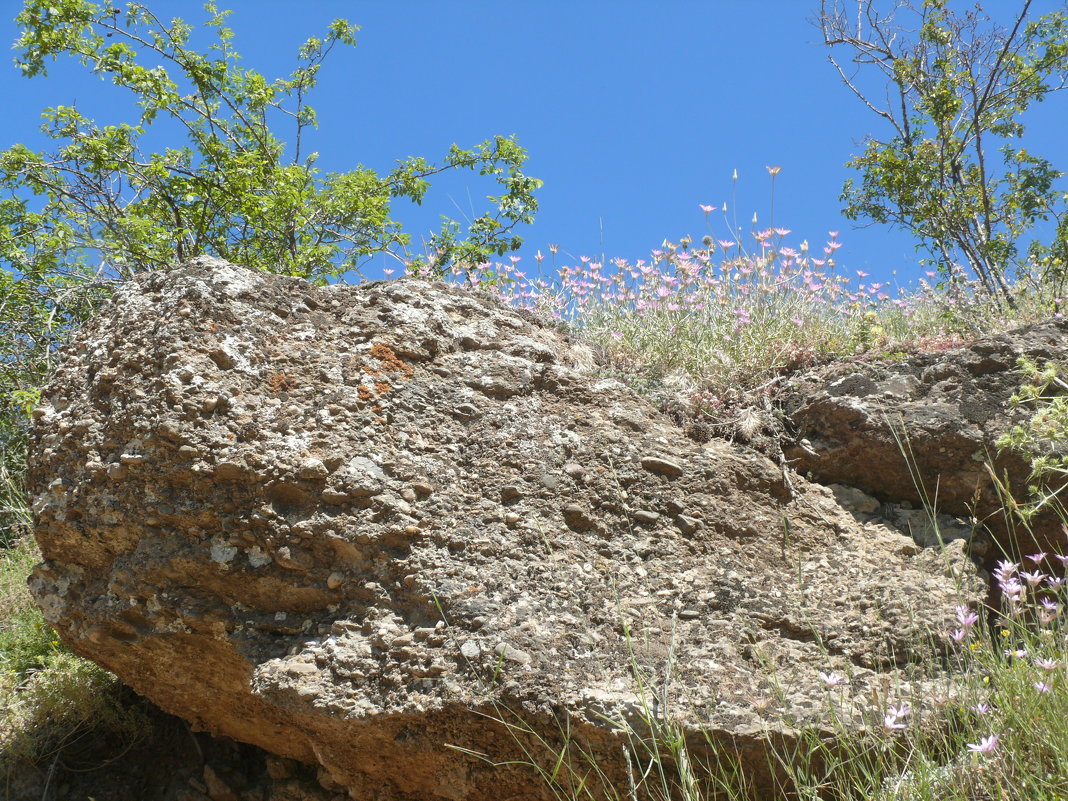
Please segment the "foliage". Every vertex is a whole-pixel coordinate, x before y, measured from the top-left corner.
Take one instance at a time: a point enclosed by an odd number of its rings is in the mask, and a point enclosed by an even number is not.
[[[288,77],[272,81],[241,65],[224,12],[208,2],[206,30],[214,39],[206,55],[191,48],[194,27],[179,19],[163,22],[141,3],[129,3],[125,10],[80,0],[28,0],[16,20],[22,29],[17,64],[28,78],[44,74],[49,62],[65,54],[130,93],[140,114],[136,122],[100,126],[70,105],[45,109],[43,132],[58,144],[54,152],[38,153],[18,144],[0,155],[0,183],[12,194],[5,207],[4,257],[21,273],[44,260],[48,275],[94,254],[122,278],[143,270],[164,268],[205,252],[254,268],[317,279],[358,268],[367,257],[384,252],[399,255],[410,239],[390,216],[390,202],[397,197],[422,202],[430,176],[451,168],[475,169],[502,185],[495,210],[476,219],[461,242],[451,221],[433,241],[443,260],[479,260],[520,246],[514,226],[531,221],[537,206],[532,193],[541,183],[522,174],[526,153],[511,139],[497,136],[469,150],[453,145],[440,166],[413,156],[382,177],[368,167],[324,175],[315,167],[317,153],[306,154],[306,135],[316,124],[316,114],[306,101],[325,60],[337,44],[354,46],[357,27],[337,19],[323,38],[310,38],[299,50],[299,67]],[[154,124],[162,123],[170,147],[146,154],[141,147]],[[274,133],[273,120],[284,119],[293,127],[288,146]]]
[[[1022,1],[1006,29],[984,16],[980,4],[958,15],[949,9],[946,0],[905,0],[880,13],[878,0],[861,0],[852,19],[838,0],[821,0],[818,23],[841,79],[870,110],[889,123],[893,135],[887,140],[867,136],[863,151],[847,163],[861,174],[859,185],[849,178],[843,189],[844,213],[851,219],[893,224],[912,231],[944,271],[960,260],[976,274],[987,291],[1008,300],[1007,276],[1022,262],[1017,242],[1040,221],[1055,217],[1058,222],[1050,245],[1034,244],[1029,257],[1046,272],[1062,274],[1068,265],[1068,217],[1063,215],[1063,197],[1053,186],[1061,174],[1050,162],[1016,145],[1025,130],[1018,118],[1032,105],[1063,86],[1068,70],[1068,12],[1054,12],[1029,21],[1030,0]],[[885,103],[882,90],[869,89],[864,82],[870,72],[880,76],[886,85]],[[990,151],[999,144],[1003,163],[1000,168],[990,159]],[[843,49],[850,54],[848,70],[834,54]]]
[[[131,704],[120,682],[105,670],[71,653],[47,624],[27,591],[26,578],[40,556],[31,538],[27,537],[0,549],[0,710],[0,772],[19,763],[39,764],[78,741],[95,742],[104,737],[110,738],[118,748],[138,740],[146,733],[147,721],[140,707]]]
[[[0,549],[0,671],[8,671],[21,676],[44,665],[49,657],[59,646],[54,634],[45,623],[39,610],[33,602],[26,587],[26,579],[40,555],[31,539],[27,537]]]
[[[69,758],[73,752],[98,750],[106,741],[114,754],[120,754],[150,733],[150,722],[142,707],[131,699],[132,694],[114,676],[95,664],[64,650],[54,653],[43,668],[28,674],[18,685],[10,683],[10,675],[0,675],[0,699],[6,712],[0,722],[0,769],[9,770],[25,764],[42,766],[53,762],[61,753]]]
[[[27,444],[29,414],[38,399],[40,388],[50,372],[57,345],[71,327],[86,318],[101,296],[104,288],[101,283],[63,274],[43,275],[38,269],[22,275],[0,270],[0,380],[0,547],[7,547],[29,523],[29,514],[22,497],[22,480],[25,467],[25,448]]]
[[[1063,366],[1048,361],[1041,365],[1033,359],[1021,357],[1018,362],[1020,372],[1025,381],[1011,399],[1012,406],[1029,408],[1033,411],[1025,422],[1015,426],[998,440],[998,448],[1015,450],[1029,461],[1032,501],[1015,506],[1026,520],[1040,510],[1051,506],[1058,511],[1063,508],[1060,497],[1068,483],[1068,384],[1062,376]]]

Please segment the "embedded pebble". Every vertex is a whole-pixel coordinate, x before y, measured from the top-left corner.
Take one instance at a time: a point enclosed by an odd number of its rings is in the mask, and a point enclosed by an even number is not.
[[[640,463],[643,468],[651,472],[671,477],[677,477],[683,475],[684,471],[681,465],[675,462],[665,458],[654,456],[645,456],[641,458]]]
[[[596,523],[582,506],[577,504],[569,504],[562,510],[565,523],[573,530],[588,530],[596,527]]]
[[[574,463],[566,463],[563,469],[566,474],[575,479],[580,479],[585,475],[586,471],[581,465]]]
[[[506,660],[520,664],[529,664],[532,660],[530,655],[524,651],[513,647],[506,643],[500,642],[494,648],[494,653],[498,656]]]
[[[699,521],[694,518],[684,515],[677,515],[675,518],[676,525],[681,532],[685,534],[693,534],[699,527]]]
[[[320,459],[314,458],[309,458],[301,464],[298,474],[300,478],[307,480],[317,480],[325,478],[329,475],[329,471],[325,465]]]

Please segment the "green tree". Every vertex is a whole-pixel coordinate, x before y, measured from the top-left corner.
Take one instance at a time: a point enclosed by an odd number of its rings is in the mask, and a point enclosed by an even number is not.
[[[318,279],[358,268],[370,256],[385,252],[403,258],[409,237],[391,217],[391,201],[399,197],[422,202],[431,176],[452,168],[475,169],[501,185],[493,210],[472,221],[465,239],[457,238],[458,225],[449,220],[431,241],[439,269],[451,261],[476,262],[520,247],[515,226],[532,221],[537,205],[532,192],[542,183],[521,172],[527,153],[511,138],[496,136],[468,150],[453,145],[440,165],[410,157],[384,176],[363,165],[344,173],[322,174],[315,166],[317,153],[306,154],[305,135],[316,123],[316,114],[306,101],[326,57],[337,44],[354,45],[357,28],[338,19],[323,38],[309,39],[299,50],[299,65],[290,77],[271,81],[241,65],[224,12],[208,2],[206,27],[214,40],[205,55],[189,47],[194,28],[179,19],[163,22],[141,3],[129,3],[124,10],[81,0],[27,0],[16,20],[21,27],[16,64],[28,78],[45,73],[48,62],[64,54],[131,93],[140,113],[137,122],[100,126],[73,107],[46,108],[44,132],[58,144],[54,151],[40,154],[18,144],[0,155],[0,184],[16,199],[5,222],[0,255],[22,272],[32,254],[68,267],[89,257],[100,260],[118,276],[167,267],[205,251],[259,269]],[[176,143],[160,152],[144,153],[139,143],[159,120]],[[276,119],[289,123],[292,134],[288,145],[273,132]]]
[[[1062,276],[1068,262],[1068,219],[1063,215],[1064,196],[1053,186],[1061,174],[1048,161],[1017,146],[1024,129],[1018,118],[1031,105],[1064,86],[1068,68],[1068,14],[1059,11],[1030,20],[1031,0],[1018,3],[1007,28],[994,23],[978,3],[962,13],[951,12],[945,0],[905,0],[891,4],[868,0],[848,4],[850,12],[840,0],[821,0],[818,23],[830,52],[829,58],[847,86],[869,109],[887,122],[893,134],[885,140],[867,136],[862,151],[846,164],[861,173],[860,183],[848,179],[843,190],[844,212],[850,219],[894,224],[914,233],[945,274],[956,264],[966,264],[990,294],[1011,302],[1008,281],[1025,257],[1016,243],[1041,220],[1056,219],[1051,245],[1033,244],[1028,255],[1045,278]],[[1000,165],[989,156],[996,147],[1003,154]]]
[[[360,165],[346,172],[322,173],[306,141],[317,117],[307,100],[326,58],[337,45],[354,45],[357,27],[338,19],[321,38],[311,38],[299,50],[297,67],[290,76],[273,80],[241,65],[224,12],[211,2],[204,5],[207,19],[200,33],[179,18],[163,22],[143,3],[131,2],[122,8],[80,0],[26,0],[17,19],[16,65],[27,78],[42,75],[53,60],[69,56],[128,94],[136,110],[131,121],[100,124],[69,105],[45,109],[43,130],[53,147],[39,152],[18,144],[0,153],[0,436],[0,504],[9,521],[19,505],[17,481],[25,433],[25,411],[48,372],[56,345],[85,319],[114,286],[140,272],[167,268],[205,252],[254,268],[321,281],[359,269],[370,257],[384,253],[407,261],[410,237],[392,217],[391,202],[401,198],[421,204],[433,176],[447,170],[474,170],[500,190],[489,197],[490,208],[465,228],[450,219],[428,241],[430,257],[417,257],[431,273],[441,275],[449,265],[476,264],[521,246],[516,227],[533,220],[540,181],[522,172],[527,155],[513,137],[495,136],[467,150],[453,143],[439,164],[411,156],[384,175]],[[194,34],[211,44],[201,51],[190,45]],[[171,145],[152,151],[143,145],[148,141]]]

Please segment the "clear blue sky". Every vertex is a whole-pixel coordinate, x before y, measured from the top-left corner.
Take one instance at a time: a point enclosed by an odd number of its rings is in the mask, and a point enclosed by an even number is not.
[[[707,232],[698,203],[719,205],[730,200],[732,171],[739,171],[737,213],[746,230],[754,211],[765,225],[771,218],[769,164],[783,168],[776,181],[774,224],[792,229],[786,244],[823,243],[829,230],[840,230],[839,264],[850,270],[863,269],[877,280],[910,280],[919,272],[912,236],[876,227],[855,230],[841,215],[838,194],[849,171],[843,166],[866,133],[886,134],[879,121],[850,94],[827,61],[818,30],[809,23],[818,0],[672,1],[535,0],[506,4],[498,0],[343,2],[339,0],[219,0],[234,12],[230,19],[244,63],[271,78],[290,72],[298,45],[339,16],[361,26],[358,48],[335,51],[310,102],[319,113],[320,129],[310,142],[325,170],[345,170],[359,162],[383,171],[410,154],[439,160],[453,141],[467,147],[496,134],[516,134],[530,154],[527,172],[544,180],[537,224],[524,230],[523,265],[532,268],[534,251],[558,243],[562,254],[640,258],[663,241]],[[68,64],[60,64],[45,78],[24,80],[14,67],[0,67],[0,85],[5,111],[0,121],[0,148],[16,142],[38,145],[39,110],[46,105],[71,104],[103,123],[122,121],[109,86]],[[439,216],[483,211],[489,186],[468,175],[447,181],[419,208],[400,202],[393,213],[415,237],[437,228]],[[1068,161],[1066,95],[1056,95],[1023,120],[1030,125],[1026,146],[1063,167]],[[157,15],[202,20],[199,2],[147,0]],[[19,0],[2,0],[4,35],[13,42]],[[1049,0],[1035,4],[1039,14],[1062,6]],[[1003,10],[1016,0],[994,0],[989,5]],[[715,217],[716,234],[726,234],[722,219]],[[384,263],[367,271],[374,278]]]

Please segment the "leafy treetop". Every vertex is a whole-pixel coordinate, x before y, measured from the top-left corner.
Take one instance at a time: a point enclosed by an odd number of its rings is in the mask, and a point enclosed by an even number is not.
[[[1056,229],[1049,245],[1034,244],[1028,256],[1046,277],[1062,276],[1068,266],[1068,220],[1063,211],[1065,197],[1053,185],[1062,174],[1049,161],[1017,146],[1024,129],[1018,118],[1031,105],[1064,86],[1068,73],[1068,13],[1061,11],[1029,19],[1031,0],[1020,2],[1007,28],[994,24],[978,4],[963,13],[953,13],[945,0],[901,0],[892,4],[871,0],[852,3],[849,12],[841,0],[821,0],[818,22],[831,53],[830,60],[847,86],[869,109],[888,123],[891,135],[886,139],[867,136],[863,151],[847,164],[862,174],[859,182],[847,180],[842,196],[848,218],[897,225],[914,232],[946,274],[959,261],[969,267],[992,295],[1009,300],[1008,275],[1022,263],[1017,242],[1041,220],[1056,219]],[[868,73],[883,79],[884,95],[864,81]],[[999,144],[1003,165],[993,164],[988,153]]]
[[[403,259],[410,238],[390,215],[393,198],[422,202],[431,176],[454,167],[479,171],[501,185],[492,210],[474,220],[461,240],[457,223],[449,220],[430,241],[437,271],[450,261],[477,263],[520,246],[515,226],[531,222],[538,206],[533,193],[542,183],[521,171],[527,155],[514,139],[497,135],[468,150],[453,144],[441,165],[412,156],[383,176],[362,165],[347,172],[323,174],[315,167],[317,153],[305,153],[305,138],[317,117],[306,101],[326,57],[338,44],[354,46],[357,28],[340,19],[331,24],[324,38],[311,38],[299,49],[299,65],[290,77],[273,80],[240,65],[225,12],[208,2],[206,27],[213,39],[205,54],[190,47],[194,27],[177,18],[164,23],[142,3],[131,2],[123,9],[81,0],[27,0],[16,20],[21,27],[16,64],[28,78],[46,73],[47,63],[65,54],[131,93],[140,114],[135,122],[100,126],[73,107],[46,108],[44,132],[57,144],[53,152],[36,152],[19,144],[0,154],[0,185],[8,192],[0,207],[0,256],[24,274],[52,274],[97,257],[119,277],[176,264],[205,251],[259,269],[316,279],[357,269],[371,255],[386,252]],[[180,141],[157,152],[143,153],[142,139],[160,119]],[[288,147],[270,125],[280,116],[293,127]]]

